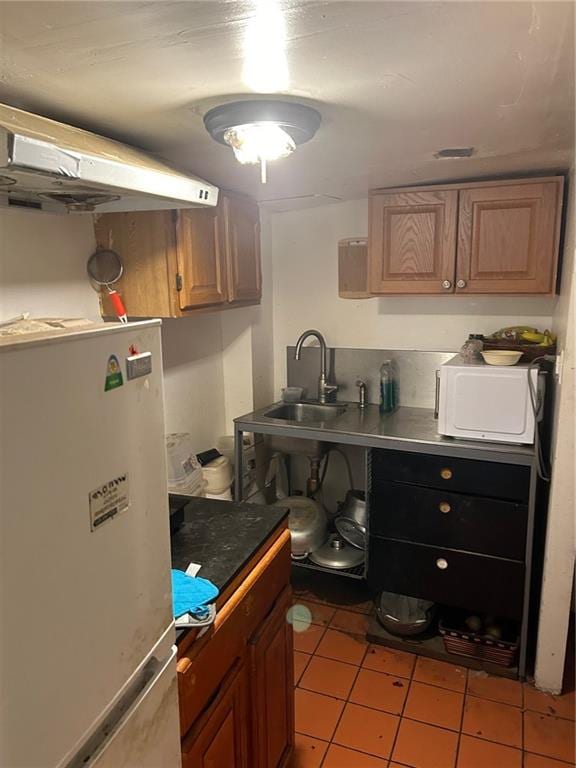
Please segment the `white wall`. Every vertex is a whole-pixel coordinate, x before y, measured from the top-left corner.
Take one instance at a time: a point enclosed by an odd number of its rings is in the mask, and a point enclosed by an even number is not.
[[[195,450],[200,451],[213,447],[221,435],[232,434],[232,418],[253,408],[252,348],[258,346],[254,354],[265,374],[255,373],[257,382],[272,376],[271,356],[266,351],[266,326],[270,313],[271,291],[267,285],[268,296],[262,307],[203,314],[187,318],[164,321],[162,331],[167,431],[187,431],[192,434]],[[91,215],[57,215],[0,209],[0,319],[7,319],[28,311],[35,317],[81,316],[96,320],[100,319],[97,293],[91,288],[86,276],[86,262],[95,245]],[[266,282],[270,283],[270,273],[265,273]]]
[[[275,389],[277,396],[286,379],[285,360],[285,346],[295,343],[300,333],[307,328],[317,328],[325,334],[328,345],[371,348],[401,348],[451,350],[458,348],[471,332],[488,333],[506,325],[529,324],[542,328],[550,326],[555,300],[550,298],[502,297],[419,296],[415,297],[399,296],[361,300],[339,299],[337,282],[337,244],[339,239],[367,235],[367,200],[358,200],[304,210],[273,214],[272,222],[271,248],[273,264],[273,288],[275,379]]]
[[[570,176],[570,194],[567,209],[567,224],[560,296],[553,322],[554,331],[558,334],[558,351],[563,353],[563,368],[561,381],[557,383],[552,454],[552,478],[548,514],[548,520],[535,676],[537,687],[556,693],[561,691],[574,575],[575,549],[576,482],[575,477],[575,433],[576,425],[574,409],[575,400],[576,294],[575,253],[576,243],[576,192],[574,188],[576,177],[573,170]]]
[[[88,213],[68,216],[0,209],[0,319],[8,319],[27,311],[38,317],[76,317],[99,318],[98,294],[92,289],[86,276],[86,263],[95,246],[92,218]]]

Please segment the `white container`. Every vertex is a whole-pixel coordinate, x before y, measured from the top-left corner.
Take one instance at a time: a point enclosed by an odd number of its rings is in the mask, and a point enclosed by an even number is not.
[[[224,456],[220,456],[208,464],[202,467],[201,471],[206,485],[206,493],[208,498],[218,497],[230,489],[233,479],[233,472],[232,465],[229,459]]]
[[[173,493],[187,495],[202,496],[205,485],[201,467],[193,450],[191,437],[189,433],[174,433],[166,435],[168,490]]]
[[[529,444],[534,443],[535,417],[529,385],[529,376],[538,402],[542,399],[542,393],[538,392],[539,380],[543,384],[543,378],[538,376],[538,369],[522,364],[511,366],[491,366],[479,361],[463,362],[460,355],[441,365],[438,407],[438,434],[462,438],[512,443]]]
[[[232,497],[231,488],[229,487],[223,492],[218,494],[206,493],[204,494],[206,498],[213,499],[232,501]]]

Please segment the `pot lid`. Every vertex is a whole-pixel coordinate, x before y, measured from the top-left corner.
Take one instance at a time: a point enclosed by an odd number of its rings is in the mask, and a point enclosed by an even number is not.
[[[346,542],[337,534],[332,534],[327,543],[309,555],[309,559],[316,564],[324,567],[336,569],[345,569],[355,567],[364,562],[364,552],[357,548],[353,547]]]

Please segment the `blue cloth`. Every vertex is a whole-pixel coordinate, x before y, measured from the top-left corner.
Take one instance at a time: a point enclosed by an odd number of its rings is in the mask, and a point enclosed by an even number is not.
[[[177,618],[188,613],[199,619],[206,618],[208,611],[206,606],[214,601],[219,593],[218,589],[211,581],[198,577],[192,577],[181,571],[172,569],[172,592],[174,617]]]

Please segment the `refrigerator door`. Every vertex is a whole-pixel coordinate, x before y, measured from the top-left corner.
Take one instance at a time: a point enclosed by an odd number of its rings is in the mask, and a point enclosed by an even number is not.
[[[180,768],[181,763],[176,665],[176,649],[174,645],[170,654],[161,664],[154,658],[144,668],[141,674],[80,752],[70,761],[65,764],[65,768]]]
[[[174,640],[171,594],[168,498],[166,481],[161,350],[159,320],[130,325],[109,325],[90,330],[0,346],[0,754],[0,765],[14,768],[57,767],[92,732],[118,695],[163,637],[170,647]],[[127,378],[127,357],[145,361],[132,372],[144,375]]]

